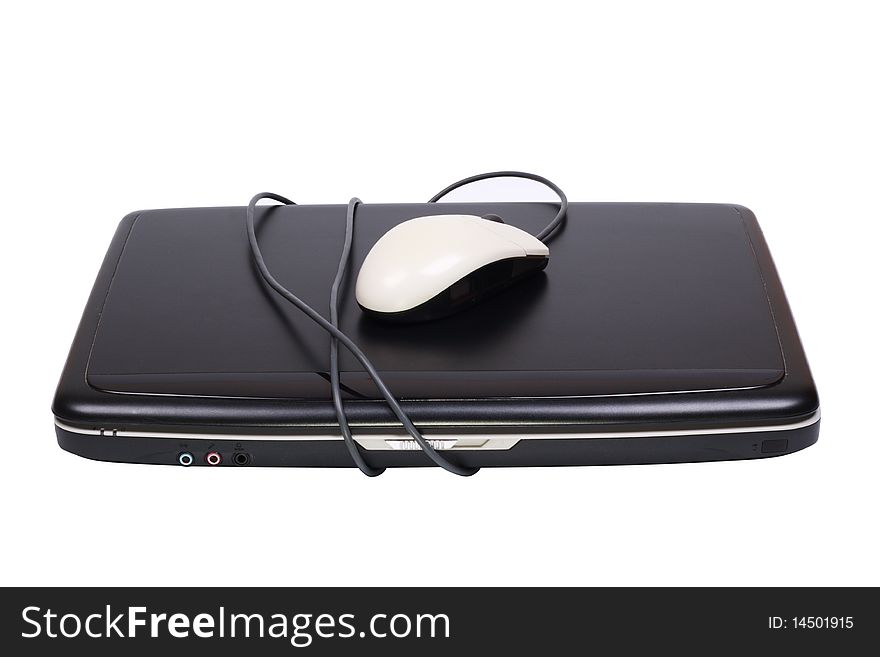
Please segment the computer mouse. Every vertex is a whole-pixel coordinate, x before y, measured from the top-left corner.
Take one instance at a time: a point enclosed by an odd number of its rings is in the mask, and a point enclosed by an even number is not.
[[[362,310],[374,317],[405,322],[423,321],[440,318],[463,310],[520,280],[545,268],[549,260],[549,249],[543,242],[523,230],[500,222],[493,217],[487,218],[475,215],[446,214],[418,217],[402,222],[390,230],[375,243],[362,264],[356,283],[356,299]]]

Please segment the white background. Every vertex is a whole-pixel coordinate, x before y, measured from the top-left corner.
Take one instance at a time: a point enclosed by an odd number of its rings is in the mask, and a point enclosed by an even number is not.
[[[878,156],[878,20],[871,3],[753,2],[446,2],[5,3],[0,11],[0,210],[3,214],[2,471],[3,538],[0,557],[2,584],[285,584],[515,584],[878,585],[878,361],[877,350]],[[97,270],[120,217],[137,208],[243,204],[255,191],[274,190],[304,202],[344,203],[355,193],[368,202],[420,201],[460,176],[500,168],[529,169],[554,179],[577,201],[693,201],[742,203],[757,213],[783,279],[822,398],[823,422],[819,444],[795,455],[751,462],[628,467],[486,470],[467,480],[429,469],[391,471],[373,481],[352,470],[179,468],[98,463],[67,454],[56,446],[50,410],[54,387]]]

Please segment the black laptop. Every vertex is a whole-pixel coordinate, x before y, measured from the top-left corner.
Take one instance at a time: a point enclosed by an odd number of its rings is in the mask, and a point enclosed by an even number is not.
[[[354,299],[354,280],[367,251],[389,228],[412,217],[441,213],[497,214],[513,225],[535,233],[556,214],[551,203],[445,203],[441,204],[365,204],[358,208],[349,276],[342,296],[339,326],[365,350],[425,437],[451,460],[466,466],[534,466],[684,462],[758,458],[792,453],[815,443],[819,433],[819,401],[783,290],[754,214],[741,206],[717,204],[571,203],[566,224],[551,239],[548,269],[462,313],[429,323],[393,324],[364,314]],[[218,466],[352,466],[330,400],[328,335],[267,288],[258,275],[247,244],[244,207],[151,210],[133,213],[122,220],[99,273],[62,374],[53,407],[58,442],[63,449],[93,459],[121,462]],[[258,233],[266,261],[276,277],[313,307],[326,310],[344,234],[345,205],[258,207]],[[400,426],[355,360],[345,350],[340,353],[346,413],[367,461],[377,467],[430,465],[430,461]]]

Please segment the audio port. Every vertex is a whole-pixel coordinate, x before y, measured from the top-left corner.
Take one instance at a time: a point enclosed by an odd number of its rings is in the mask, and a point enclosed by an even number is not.
[[[215,451],[213,451],[206,454],[205,458],[206,464],[214,466],[219,465],[222,461],[221,454]]]
[[[250,462],[250,455],[245,452],[234,452],[232,459],[234,464],[238,466],[247,466]]]
[[[192,465],[194,459],[192,454],[188,452],[183,452],[179,454],[177,459],[179,464],[186,467]]]

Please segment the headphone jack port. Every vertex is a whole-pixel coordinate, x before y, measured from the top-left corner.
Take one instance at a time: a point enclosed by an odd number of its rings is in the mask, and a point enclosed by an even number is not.
[[[235,452],[232,458],[234,464],[238,466],[245,466],[249,464],[251,460],[251,458],[249,454],[245,452]]]

